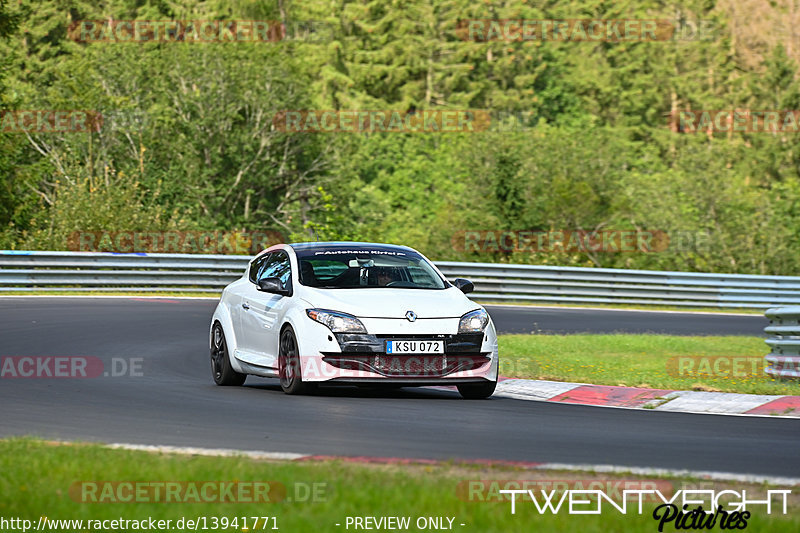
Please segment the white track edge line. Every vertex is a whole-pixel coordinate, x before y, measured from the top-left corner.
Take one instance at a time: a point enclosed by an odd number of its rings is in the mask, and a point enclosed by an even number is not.
[[[543,463],[536,466],[535,469],[545,469],[579,471],[592,471],[598,473],[633,474],[643,476],[691,477],[721,481],[733,481],[762,484],[793,486],[800,485],[800,478],[794,478],[778,476],[769,476],[753,474],[745,474],[711,471],[695,471],[687,469],[669,469],[649,467],[630,467],[626,466],[558,463]]]
[[[245,457],[253,459],[282,460],[291,461],[311,456],[308,454],[303,454],[287,452],[269,452],[240,450],[220,448],[184,447],[161,445],[152,445],[117,443],[103,445],[111,449],[119,449],[135,451],[143,451],[151,453],[166,453],[186,455],[194,455],[224,457]]]
[[[535,470],[551,470],[588,471],[598,473],[631,474],[641,476],[689,477],[721,481],[734,481],[750,483],[791,486],[800,485],[800,478],[711,471],[697,471],[686,469],[671,469],[651,467],[640,467],[600,464],[580,464],[547,462],[534,465],[528,469]],[[119,449],[135,451],[143,451],[151,453],[170,453],[186,455],[218,456],[225,457],[246,457],[256,459],[265,459],[291,461],[314,456],[310,454],[304,454],[285,452],[268,452],[192,447],[184,447],[161,445],[151,445],[114,443],[103,446],[112,449]]]

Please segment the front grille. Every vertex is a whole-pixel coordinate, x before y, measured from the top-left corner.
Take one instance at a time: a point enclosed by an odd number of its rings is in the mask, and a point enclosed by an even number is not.
[[[377,354],[385,354],[385,340],[389,339],[406,340],[443,340],[445,345],[445,354],[480,354],[484,333],[457,334],[453,335],[443,334],[432,335],[380,334],[375,335],[365,334],[349,334],[337,333],[335,336],[343,354],[362,354],[366,353]],[[329,355],[336,355],[334,352]]]

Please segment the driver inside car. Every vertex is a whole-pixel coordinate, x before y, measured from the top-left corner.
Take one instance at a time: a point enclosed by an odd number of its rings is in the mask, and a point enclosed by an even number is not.
[[[377,282],[378,286],[386,286],[390,283],[395,280],[388,268],[380,268],[377,272]]]

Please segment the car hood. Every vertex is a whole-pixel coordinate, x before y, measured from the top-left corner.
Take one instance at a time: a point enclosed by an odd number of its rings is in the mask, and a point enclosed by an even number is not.
[[[479,305],[469,300],[458,288],[452,287],[442,290],[380,288],[360,289],[319,289],[303,287],[303,293],[301,297],[309,303],[311,307],[343,312],[362,318],[404,318],[407,311],[412,310],[420,319],[429,318],[457,318],[470,311],[480,308]]]

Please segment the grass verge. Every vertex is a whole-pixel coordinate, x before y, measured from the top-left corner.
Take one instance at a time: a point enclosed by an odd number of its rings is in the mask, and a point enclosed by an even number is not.
[[[800,395],[800,380],[776,380],[763,372],[766,346],[761,338],[737,336],[712,337],[708,336],[695,337],[655,335],[595,334],[574,334],[570,335],[500,335],[501,376],[579,382],[597,384],[687,390],[700,390],[757,394]],[[147,296],[165,298],[179,296],[219,298],[218,293],[142,292],[70,292],[48,293],[44,291],[25,295],[92,296]],[[24,295],[14,293],[0,293],[0,297],[11,295]]]
[[[34,529],[40,518],[69,520],[147,519],[170,520],[205,518],[210,531],[243,531],[241,517],[275,517],[275,526],[284,531],[342,532],[354,529],[345,527],[347,516],[410,516],[413,532],[418,517],[453,517],[453,530],[466,532],[557,531],[586,533],[611,531],[656,532],[658,523],[652,516],[654,504],[646,504],[642,515],[631,502],[626,515],[604,504],[602,515],[568,515],[565,508],[556,513],[539,514],[530,501],[520,502],[513,516],[509,504],[500,494],[485,493],[477,499],[462,489],[469,480],[502,480],[533,481],[546,490],[547,481],[567,480],[572,488],[588,487],[588,481],[601,483],[594,488],[618,486],[621,481],[641,479],[631,475],[622,476],[525,470],[506,467],[462,466],[450,464],[418,465],[366,465],[335,461],[313,462],[270,462],[237,457],[207,457],[157,454],[135,451],[113,450],[96,445],[55,445],[34,439],[0,440],[0,517],[31,519]],[[153,503],[139,496],[136,503],[84,503],[79,489],[83,482],[107,482],[265,482],[276,482],[285,487],[285,497],[279,503]],[[767,514],[763,508],[754,508],[746,526],[748,531],[792,532],[800,530],[800,516],[797,512],[798,495],[791,495],[787,514]],[[661,479],[657,487],[664,492],[681,489],[746,490],[748,495],[765,495],[766,486],[731,482],[709,482],[687,479]],[[241,518],[236,527],[210,528],[212,517]],[[71,527],[69,531],[88,531],[85,521],[82,527]],[[253,529],[251,518],[248,531],[261,530],[260,526]],[[675,527],[667,525],[665,532]]]
[[[575,335],[501,335],[499,340],[501,359],[500,373],[504,376],[559,381],[565,381],[662,389],[719,391],[755,394],[800,395],[800,383],[796,380],[777,380],[764,373],[764,356],[769,350],[763,338],[742,336],[699,337],[619,334],[607,335],[579,334]]]

